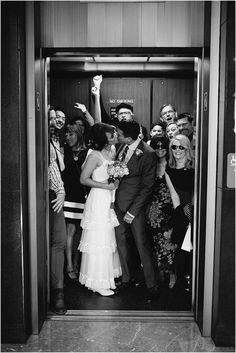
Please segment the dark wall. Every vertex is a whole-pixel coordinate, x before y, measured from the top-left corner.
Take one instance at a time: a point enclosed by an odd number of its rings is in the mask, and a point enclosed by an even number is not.
[[[228,2],[222,2],[221,32],[220,71],[220,91],[218,155],[217,196],[216,242],[215,253],[213,305],[213,322],[212,337],[216,345],[227,346],[235,346],[235,189],[232,182],[233,179],[235,184],[235,164],[230,166],[230,160],[229,155],[235,153],[234,111],[235,71],[235,64],[234,60],[235,52],[235,4],[232,0]]]
[[[192,77],[158,77],[157,75],[153,77],[129,77],[124,76],[118,77],[103,77],[101,88],[101,93],[103,105],[108,115],[110,115],[110,111],[118,105],[117,101],[128,99],[130,104],[134,107],[135,120],[142,124],[149,131],[152,123],[159,121],[159,111],[161,106],[168,102],[172,103],[179,113],[187,111],[194,115],[196,108],[195,103],[193,69],[192,70]],[[92,101],[90,92],[92,84],[92,78],[88,77],[73,77],[75,78],[61,76],[57,77],[52,73],[50,77],[50,101],[51,105],[56,106],[60,105],[68,117],[80,115],[78,109],[74,108],[74,103],[77,102],[84,104],[93,116],[94,112],[94,105]]]
[[[2,128],[2,154],[1,159],[2,181],[1,198],[2,202],[1,243],[2,251],[1,260],[1,283],[2,287],[1,306],[2,321],[1,325],[2,331],[2,342],[26,342],[30,329],[29,308],[30,310],[29,286],[28,244],[27,240],[28,234],[26,214],[27,214],[27,176],[26,153],[26,123],[25,100],[25,33],[24,2],[1,2],[2,30],[1,52],[2,94],[1,122]]]

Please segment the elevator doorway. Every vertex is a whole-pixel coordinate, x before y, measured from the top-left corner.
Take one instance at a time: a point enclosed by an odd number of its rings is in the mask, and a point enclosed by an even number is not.
[[[161,105],[167,103],[173,104],[178,112],[188,112],[195,117],[194,125],[197,131],[199,116],[199,76],[200,70],[199,59],[195,57],[176,57],[172,60],[165,57],[152,57],[142,56],[136,57],[132,56],[124,57],[120,55],[116,57],[106,56],[102,60],[99,53],[99,63],[91,64],[91,58],[82,56],[64,57],[51,57],[48,73],[47,92],[47,98],[51,105],[62,107],[68,116],[74,115],[75,112],[73,108],[75,102],[84,103],[93,116],[93,104],[90,92],[92,84],[92,77],[98,74],[103,74],[102,93],[104,109],[108,115],[112,115],[115,105],[126,99],[134,106],[135,117],[138,122],[145,126],[148,132],[152,123],[159,120],[159,110]],[[164,282],[162,286],[161,296],[158,301],[147,304],[143,299],[145,290],[143,286],[130,290],[126,295],[109,298],[105,298],[92,294],[88,290],[76,283],[67,280],[65,289],[67,300],[68,314],[90,313],[96,311],[108,311],[112,316],[117,312],[125,311],[131,315],[135,313],[139,316],[147,312],[147,316],[165,312],[170,315],[184,316],[189,318],[194,316],[195,290],[195,276],[196,246],[193,248],[193,263],[191,271],[192,283],[190,291],[186,292],[184,286],[180,287],[176,286],[172,291]],[[196,245],[196,231],[194,226],[193,241]],[[92,55],[92,63],[96,61],[96,56]],[[123,62],[119,63],[120,57]],[[146,60],[145,65],[142,60]]]

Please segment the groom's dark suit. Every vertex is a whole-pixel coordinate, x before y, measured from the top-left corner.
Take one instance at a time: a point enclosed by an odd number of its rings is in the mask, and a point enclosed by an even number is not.
[[[116,229],[116,237],[118,249],[122,270],[122,282],[130,282],[130,255],[128,247],[128,235],[131,229],[141,261],[146,284],[148,288],[155,286],[156,282],[149,240],[146,233],[146,207],[152,193],[155,179],[156,163],[156,155],[152,148],[142,141],[141,140],[127,164],[130,173],[127,176],[123,177],[116,192],[115,210],[120,224]],[[127,211],[135,216],[131,224],[126,223],[123,218]]]

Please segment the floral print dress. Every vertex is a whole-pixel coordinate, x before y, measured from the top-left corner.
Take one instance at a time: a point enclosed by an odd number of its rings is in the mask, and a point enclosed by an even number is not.
[[[173,269],[174,260],[175,252],[177,245],[171,242],[171,235],[173,230],[171,224],[171,219],[173,215],[174,210],[169,189],[166,183],[165,175],[156,177],[154,188],[152,196],[151,202],[148,208],[148,232],[152,242],[153,246],[153,253],[154,261],[160,271],[168,272]]]

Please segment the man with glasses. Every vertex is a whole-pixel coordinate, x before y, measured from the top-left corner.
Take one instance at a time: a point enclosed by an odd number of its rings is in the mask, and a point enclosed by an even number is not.
[[[160,111],[160,118],[161,122],[162,122],[167,125],[168,123],[173,122],[174,122],[174,120],[177,116],[177,112],[175,108],[170,104],[169,103],[161,106]]]
[[[120,103],[116,108],[116,112],[118,121],[120,122],[124,121],[129,122],[136,120],[134,118],[133,107],[130,105],[126,103]],[[147,139],[147,131],[145,127],[141,125],[140,126],[140,132],[139,137],[145,141],[146,143]]]
[[[95,99],[94,103],[95,115],[95,120],[104,122],[109,124],[116,125],[120,122],[123,121],[129,122],[131,121],[135,121],[133,110],[133,108],[130,104],[124,103],[124,102],[115,107],[116,114],[116,118],[113,120],[107,113],[102,102],[101,94],[100,92],[100,88],[102,81],[102,75],[98,75],[93,78],[94,87],[92,87],[92,94],[94,95]],[[146,142],[147,142],[148,138],[147,137],[147,130],[144,126],[140,125],[140,132],[139,137]],[[97,99],[95,98],[100,97]]]

